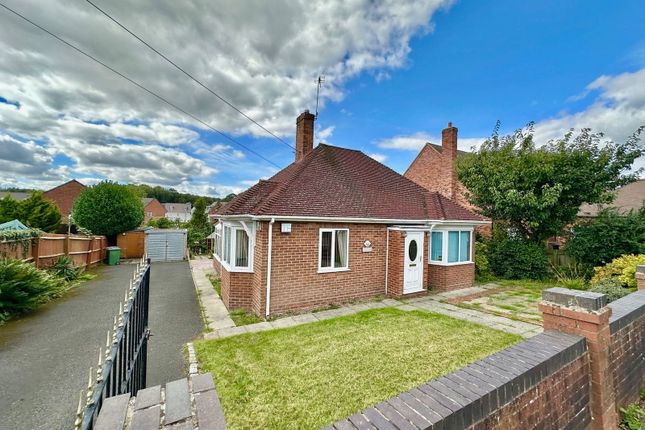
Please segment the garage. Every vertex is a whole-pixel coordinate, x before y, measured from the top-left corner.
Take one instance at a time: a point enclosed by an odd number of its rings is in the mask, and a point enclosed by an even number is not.
[[[153,262],[179,261],[187,259],[187,230],[176,230],[155,229],[145,231],[145,239],[148,258]]]

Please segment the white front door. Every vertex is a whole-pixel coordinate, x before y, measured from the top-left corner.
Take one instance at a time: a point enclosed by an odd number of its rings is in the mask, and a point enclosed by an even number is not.
[[[424,239],[424,233],[415,231],[412,232],[408,231],[405,238],[404,257],[404,282],[403,293],[406,294],[421,291],[423,288],[423,261]]]

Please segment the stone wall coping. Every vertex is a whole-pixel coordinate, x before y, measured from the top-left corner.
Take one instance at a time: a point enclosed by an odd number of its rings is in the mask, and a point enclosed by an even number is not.
[[[638,265],[636,268],[637,275],[640,274],[645,275],[645,265]]]
[[[467,428],[485,418],[496,410],[506,405],[544,380],[577,359],[587,351],[586,338],[550,330],[498,352],[449,374],[412,389],[324,428],[340,430],[371,429],[381,430],[397,428]]]
[[[641,290],[628,295],[613,302],[608,305],[612,310],[612,315],[609,320],[610,330],[613,333],[628,325],[632,322],[645,315],[645,290]]]
[[[606,306],[607,304],[607,298],[604,294],[585,291],[574,290],[558,287],[555,287],[543,290],[542,295],[543,300],[563,306],[572,307],[576,307],[584,309],[588,311],[597,311]]]

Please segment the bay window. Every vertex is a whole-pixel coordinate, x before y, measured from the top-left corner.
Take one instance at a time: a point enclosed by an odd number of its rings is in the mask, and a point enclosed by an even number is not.
[[[348,250],[349,246],[348,237],[349,233],[348,229],[320,229],[319,252],[319,272],[328,272],[348,270]]]
[[[215,232],[216,239],[215,252],[215,257],[230,271],[252,271],[252,255],[253,251],[251,238],[244,227],[238,224],[230,224],[226,223],[218,229],[217,225]]]
[[[452,230],[436,230],[431,233],[430,242],[430,263],[433,264],[445,265],[471,263],[471,243],[472,229],[456,229]]]

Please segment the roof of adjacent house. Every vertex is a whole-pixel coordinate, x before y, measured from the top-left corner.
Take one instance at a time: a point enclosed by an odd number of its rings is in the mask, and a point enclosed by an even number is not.
[[[439,153],[443,153],[443,149],[442,145],[438,144],[434,144],[429,142],[426,142],[426,146],[427,145],[438,151]],[[459,150],[458,148],[457,152],[457,156],[461,156],[470,153],[467,151]]]
[[[605,205],[593,204],[582,204],[579,209],[578,216],[585,217],[595,217],[601,209],[611,207],[626,212],[633,209],[636,210],[640,209],[645,203],[645,179],[641,179],[626,185],[617,190],[615,200],[610,204]]]
[[[437,193],[429,191],[361,152],[320,143],[315,149],[299,162],[291,164],[268,180],[262,180],[220,208],[218,214],[227,215],[342,217],[402,220],[461,220],[480,221],[485,219]]]
[[[176,213],[191,213],[191,211],[192,207],[190,203],[163,203],[162,205],[165,207],[166,211]]]
[[[31,193],[23,192],[0,192],[0,199],[7,197],[5,196],[10,196],[15,200],[20,201],[28,198],[30,194]]]
[[[26,230],[29,228],[23,224],[23,223],[16,219],[14,219],[14,220],[3,223],[0,224],[0,230]]]
[[[143,202],[144,207],[151,203],[153,201],[157,199],[153,198],[141,198],[142,204]]]

